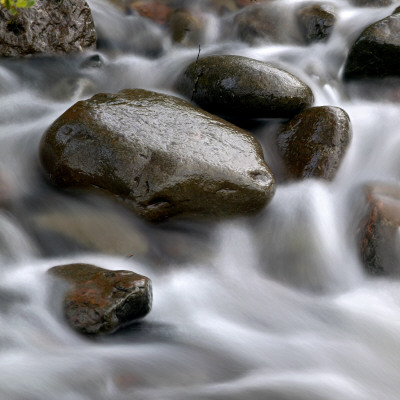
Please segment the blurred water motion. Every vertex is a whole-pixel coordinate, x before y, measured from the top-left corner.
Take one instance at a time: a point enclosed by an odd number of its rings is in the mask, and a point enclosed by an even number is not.
[[[330,183],[313,180],[280,184],[272,202],[258,217],[219,222],[171,221],[159,226],[146,224],[109,199],[82,193],[63,193],[51,187],[41,175],[37,152],[39,140],[50,123],[74,103],[95,93],[139,87],[175,94],[172,83],[183,68],[198,56],[198,47],[175,46],[158,26],[136,15],[127,16],[101,0],[90,2],[101,41],[99,52],[63,58],[5,59],[0,61],[0,202],[3,208],[0,214],[0,398],[7,400],[167,399],[202,400],[248,399],[295,400],[398,400],[400,381],[398,362],[400,355],[400,294],[397,280],[369,278],[364,272],[358,257],[356,234],[361,205],[356,195],[361,186],[374,180],[393,181],[399,180],[399,139],[400,111],[398,82],[345,85],[340,78],[348,49],[364,26],[390,14],[396,6],[380,8],[354,8],[343,0],[329,1],[337,10],[337,22],[329,41],[308,46],[271,44],[251,46],[233,39],[229,31],[230,17],[218,17],[208,12],[200,54],[237,54],[279,64],[305,81],[313,90],[317,105],[338,105],[349,113],[353,128],[353,141],[335,180]],[[110,337],[89,340],[70,331],[54,302],[45,273],[50,266],[73,262],[86,262],[112,269],[128,269],[152,278],[154,293],[153,312],[145,319]],[[268,146],[276,127],[272,121],[257,121],[247,126],[264,146],[267,161],[275,162]]]

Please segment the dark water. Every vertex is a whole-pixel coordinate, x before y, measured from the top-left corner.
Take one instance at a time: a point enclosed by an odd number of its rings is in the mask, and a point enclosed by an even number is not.
[[[58,59],[0,60],[0,179],[2,183],[0,222],[0,398],[6,400],[199,399],[296,400],[398,400],[400,389],[400,286],[396,279],[372,279],[365,274],[359,260],[355,238],[360,205],[357,194],[361,186],[374,180],[399,181],[400,122],[399,85],[344,86],[340,78],[348,48],[365,25],[390,14],[396,5],[379,9],[352,8],[346,1],[334,0],[339,19],[329,42],[310,46],[270,45],[253,47],[221,37],[222,26],[215,16],[207,14],[207,31],[202,39],[201,54],[238,54],[279,64],[311,85],[317,104],[341,106],[349,113],[353,127],[353,141],[335,180],[330,183],[315,180],[279,185],[273,201],[259,217],[216,223],[171,222],[160,226],[149,226],[108,200],[85,194],[62,193],[50,187],[43,178],[38,164],[37,147],[45,128],[72,104],[97,92],[139,87],[173,94],[172,82],[185,65],[196,58],[199,49],[174,46],[157,26],[121,14],[99,1],[90,2],[98,30],[109,34],[108,48],[94,53]],[[154,292],[153,312],[143,321],[109,337],[91,341],[74,333],[65,325],[45,274],[50,266],[78,261],[92,263],[111,269],[128,269],[152,277]],[[267,161],[270,156],[267,145],[271,124],[263,123],[250,127],[264,145]],[[162,55],[143,56],[143,47],[152,40]],[[288,1],[288,9],[296,2]]]

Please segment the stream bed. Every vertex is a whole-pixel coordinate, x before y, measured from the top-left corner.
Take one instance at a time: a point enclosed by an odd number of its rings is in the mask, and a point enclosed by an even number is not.
[[[360,261],[357,233],[362,215],[361,188],[374,181],[397,183],[400,177],[400,82],[389,85],[344,83],[341,77],[348,50],[364,27],[391,14],[398,3],[379,8],[356,8],[344,0],[330,0],[337,10],[337,23],[328,41],[307,46],[269,44],[253,46],[222,36],[224,20],[210,13],[200,48],[175,45],[154,22],[123,14],[102,0],[91,0],[90,4],[97,31],[109,40],[96,51],[63,58],[0,59],[0,351],[0,398],[6,400],[207,400],[377,400],[398,400],[400,389],[400,287],[398,279],[369,276]],[[146,223],[106,197],[57,190],[47,182],[39,164],[38,149],[40,138],[52,122],[75,102],[101,92],[115,92],[128,88],[142,88],[179,96],[172,85],[185,66],[199,57],[212,54],[235,54],[277,64],[302,79],[313,90],[316,105],[341,106],[350,116],[354,136],[340,169],[332,182],[313,179],[277,184],[276,193],[269,205],[258,216],[219,221],[170,221],[157,225]],[[91,339],[73,332],[64,321],[57,293],[53,292],[45,272],[52,266],[82,261],[111,269],[127,269],[150,277],[153,283],[153,309],[145,319],[108,336]],[[268,148],[274,121],[256,121],[245,126],[262,143],[267,163],[272,156]],[[159,54],[142,54],[149,41],[156,41]]]

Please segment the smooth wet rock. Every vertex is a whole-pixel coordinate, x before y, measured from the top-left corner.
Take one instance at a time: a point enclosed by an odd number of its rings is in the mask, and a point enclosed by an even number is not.
[[[53,123],[43,137],[40,148],[41,162],[51,181],[61,187],[80,187],[110,193],[147,220],[158,221],[177,215],[197,217],[234,216],[250,214],[260,211],[274,194],[274,180],[263,158],[262,150],[255,138],[245,131],[193,106],[184,100],[171,96],[139,89],[122,91],[117,94],[97,94],[90,99],[76,103]]]
[[[150,279],[130,271],[120,270],[114,271],[87,264],[70,264],[51,268],[48,273],[68,284],[63,303],[64,312],[67,320],[71,327],[81,333],[95,335],[99,334],[110,333],[121,327],[147,315],[150,311],[152,306],[152,288]]]
[[[295,76],[283,70],[266,63],[245,57],[230,55],[219,55],[201,58],[189,65],[176,83],[178,91],[194,101],[198,105],[208,111],[216,114],[238,118],[272,118],[281,117],[285,118],[292,117],[311,105],[314,100],[311,89]]]
[[[277,144],[278,150],[286,167],[289,179],[316,178],[322,178],[328,180],[333,179],[341,163],[351,139],[351,128],[349,116],[343,109],[337,107],[327,106],[309,108],[298,115],[283,126],[277,137]]]
[[[233,23],[236,28],[238,38],[243,41],[252,45],[262,45],[267,43],[290,44],[304,44],[296,22],[295,9],[293,5],[289,5],[287,2],[283,3],[278,1],[267,1],[263,3],[254,3],[246,7],[235,16]]]
[[[396,13],[377,22],[367,27],[361,34],[351,48],[345,65],[344,74],[344,79],[381,78],[391,76],[400,76],[400,63],[398,62],[400,55],[400,14]]]
[[[322,41],[326,41],[332,33],[336,18],[333,7],[322,4],[311,4],[300,8],[297,12],[297,16],[300,30],[306,43],[310,43]]]
[[[34,6],[24,10],[13,16],[4,7],[0,7],[0,56],[23,56],[33,54],[61,54],[79,52],[89,49],[94,49],[96,45],[96,34],[93,20],[89,6],[84,0],[65,0],[61,1],[47,0],[37,0]]]
[[[364,192],[366,203],[365,213],[361,223],[360,232],[361,234],[360,239],[361,259],[366,269],[369,273],[382,275],[387,274],[399,274],[400,250],[400,239],[399,235],[400,223],[400,186],[395,184],[385,183],[375,183],[365,187]]]

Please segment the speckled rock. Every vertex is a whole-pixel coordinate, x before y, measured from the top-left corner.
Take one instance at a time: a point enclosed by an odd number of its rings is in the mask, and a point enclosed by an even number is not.
[[[235,16],[233,23],[236,28],[238,38],[243,41],[252,45],[261,45],[267,43],[292,44],[304,44],[296,22],[295,9],[293,5],[289,5],[287,2],[283,3],[278,1],[268,1],[264,3],[255,3],[246,7]]]
[[[329,180],[333,179],[344,156],[351,139],[351,127],[349,118],[346,112],[340,108],[329,106],[313,107],[304,111],[284,125],[277,137],[277,147],[285,165],[290,179],[296,179],[316,177]]]
[[[229,55],[203,57],[190,64],[178,80],[176,84],[177,90],[194,101],[201,107],[210,112],[226,116],[246,118],[261,118],[290,117],[295,115],[313,103],[314,99],[311,89],[295,76],[283,70],[266,63],[245,57]]]
[[[377,78],[381,78],[391,76],[400,76],[400,64],[398,60],[400,56],[400,14],[396,13],[369,26],[363,31],[351,48],[345,65],[344,74],[344,79]]]
[[[34,6],[12,17],[6,8],[0,7],[0,56],[23,56],[33,54],[58,54],[78,52],[88,49],[93,49],[96,45],[96,34],[90,9],[85,0],[65,0],[61,1],[45,0],[37,0]]]
[[[365,215],[361,222],[360,239],[361,259],[367,271],[372,274],[399,274],[400,271],[398,267],[400,260],[399,234],[400,222],[400,186],[395,184],[375,183],[365,187],[364,191],[366,203]]]
[[[333,6],[322,4],[311,4],[299,8],[297,12],[297,16],[300,30],[306,43],[311,43],[321,41],[326,41],[332,33],[336,18]]]
[[[120,327],[145,316],[150,312],[152,305],[152,289],[151,282],[147,277],[125,270],[114,271],[87,264],[70,264],[50,268],[49,274],[67,283],[68,287],[64,296],[63,307],[66,318],[71,327],[81,333],[95,335],[113,332]]]
[[[159,221],[175,215],[204,217],[219,216],[233,216],[254,213],[262,209],[274,193],[274,180],[264,160],[261,147],[253,136],[231,124],[199,109],[185,101],[175,97],[139,89],[123,91],[117,94],[98,94],[88,100],[76,103],[53,123],[42,139],[40,150],[41,162],[51,181],[61,187],[82,187],[112,194],[141,216],[152,221]]]

